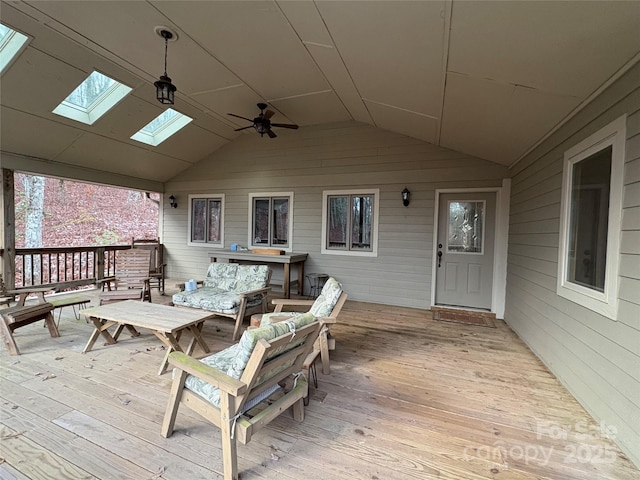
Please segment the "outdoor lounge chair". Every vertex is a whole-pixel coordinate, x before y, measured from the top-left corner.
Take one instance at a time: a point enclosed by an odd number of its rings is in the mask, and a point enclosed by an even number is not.
[[[102,292],[99,297],[99,305],[125,300],[138,300],[151,302],[149,270],[151,252],[149,250],[137,249],[130,249],[128,250],[122,250],[117,253],[116,260],[115,274],[113,278],[105,279],[107,290]]]
[[[225,480],[235,480],[239,478],[237,459],[237,441],[246,445],[255,433],[291,406],[294,419],[300,421],[304,420],[304,400],[308,393],[307,379],[301,374],[303,363],[311,351],[321,328],[320,322],[311,314],[305,314],[289,322],[282,322],[259,328],[249,329],[244,332],[239,342],[200,361],[180,352],[172,352],[169,356],[169,363],[175,368],[173,382],[161,432],[164,437],[168,437],[173,433],[177,412],[180,404],[187,406],[221,429],[223,475]]]
[[[270,323],[283,321],[297,315],[302,315],[298,312],[283,312],[283,307],[310,307],[309,311],[324,324],[315,347],[313,353],[320,354],[322,363],[322,370],[324,374],[330,374],[329,350],[335,350],[335,340],[331,337],[330,326],[336,323],[339,314],[347,298],[347,294],[343,291],[340,283],[335,278],[331,277],[325,283],[319,296],[314,300],[290,299],[271,299],[275,307],[274,312],[262,315],[260,327]]]

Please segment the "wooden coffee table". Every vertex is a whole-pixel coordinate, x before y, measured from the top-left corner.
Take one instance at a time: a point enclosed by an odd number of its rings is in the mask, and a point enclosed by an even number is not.
[[[90,318],[95,327],[82,353],[90,351],[101,334],[108,344],[115,344],[122,330],[126,328],[135,336],[140,335],[136,328],[150,329],[168,349],[158,372],[158,376],[164,373],[168,364],[168,356],[173,351],[181,351],[190,356],[197,342],[205,353],[210,353],[209,348],[203,338],[201,332],[204,321],[216,315],[202,310],[193,310],[133,300],[123,301],[85,309],[79,312]],[[184,351],[178,341],[180,334],[185,330],[190,331],[193,337]],[[107,329],[117,325],[113,335]]]

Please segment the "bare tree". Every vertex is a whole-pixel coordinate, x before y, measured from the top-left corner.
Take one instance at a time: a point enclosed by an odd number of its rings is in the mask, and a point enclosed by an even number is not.
[[[44,201],[45,177],[38,176],[24,175],[23,180],[25,195],[25,248],[35,248],[42,247],[42,231],[44,212]],[[33,284],[32,277],[31,262],[26,262],[25,266],[24,279],[25,285]],[[37,273],[41,270],[40,257],[36,256],[33,260],[33,267]]]

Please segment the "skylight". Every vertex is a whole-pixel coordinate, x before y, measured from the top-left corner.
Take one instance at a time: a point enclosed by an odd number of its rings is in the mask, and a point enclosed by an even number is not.
[[[153,146],[157,146],[193,120],[193,119],[170,108],[159,115],[131,137],[130,138]]]
[[[4,71],[5,69],[17,55],[27,43],[28,37],[7,27],[0,23],[0,73]]]
[[[108,111],[127,95],[132,89],[96,71],[94,71],[64,100],[53,110],[53,113],[84,123],[91,125]]]

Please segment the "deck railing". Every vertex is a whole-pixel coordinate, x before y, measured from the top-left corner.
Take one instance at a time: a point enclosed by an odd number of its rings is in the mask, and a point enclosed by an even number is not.
[[[50,287],[54,290],[59,291],[80,286],[94,284],[99,280],[113,275],[115,271],[115,253],[119,250],[130,249],[131,245],[114,245],[112,246],[64,247],[52,248],[17,248],[15,256],[15,288],[19,288],[36,286],[41,287]]]

